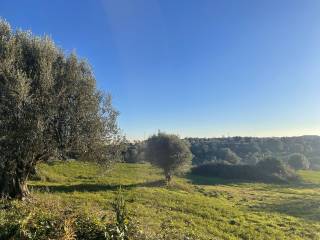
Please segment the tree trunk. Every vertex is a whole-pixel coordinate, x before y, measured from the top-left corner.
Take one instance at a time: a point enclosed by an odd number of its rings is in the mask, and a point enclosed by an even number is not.
[[[167,173],[166,175],[165,173],[166,181],[167,185],[169,185],[171,181],[172,177],[171,175]]]
[[[1,198],[18,199],[24,200],[29,194],[29,190],[28,190],[26,178],[20,178],[16,176],[8,176],[7,174],[3,174],[1,177],[0,186],[0,194]]]

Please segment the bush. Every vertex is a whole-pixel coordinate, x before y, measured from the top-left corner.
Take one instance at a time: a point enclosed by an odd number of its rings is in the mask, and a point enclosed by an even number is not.
[[[124,162],[129,163],[136,163],[143,162],[144,160],[144,146],[143,142],[135,142],[133,143],[127,143],[125,147],[125,150],[123,154],[123,158]]]
[[[276,182],[280,183],[295,179],[295,175],[286,169],[282,163],[280,166],[278,161],[268,159],[260,162],[260,164],[254,165],[233,165],[221,163],[210,163],[197,166],[192,168],[191,173],[197,175],[208,177],[213,177],[225,179],[243,180],[250,181],[272,182]]]
[[[83,240],[91,240],[102,239],[106,239],[105,234],[105,225],[101,219],[95,216],[90,216],[86,214],[79,214],[81,215],[74,216],[74,223],[72,227],[74,228],[76,239]]]
[[[269,174],[284,174],[286,173],[286,169],[285,166],[282,161],[274,157],[267,157],[256,164],[257,168],[262,172]]]
[[[13,203],[7,201],[3,201],[1,205],[5,210],[2,217],[0,225],[0,239],[26,239],[39,240],[54,239],[58,239],[62,238],[63,234],[63,222],[56,214],[49,211],[43,211],[42,209],[32,208],[30,210],[26,209],[22,209],[18,206]]]
[[[309,163],[308,159],[302,154],[300,153],[296,153],[289,156],[288,162],[289,166],[296,170],[304,169],[308,169],[310,164]]]

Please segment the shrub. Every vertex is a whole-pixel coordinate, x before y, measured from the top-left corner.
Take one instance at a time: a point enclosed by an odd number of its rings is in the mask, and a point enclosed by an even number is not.
[[[75,217],[74,225],[75,231],[76,239],[83,240],[91,240],[102,239],[106,239],[105,234],[105,226],[101,220],[101,219],[96,216],[91,216],[87,214],[80,214],[76,216]]]
[[[192,168],[191,173],[197,175],[209,177],[213,177],[225,179],[231,179],[251,181],[272,182],[285,182],[288,180],[294,179],[295,175],[286,169],[283,165],[279,165],[278,161],[270,160],[265,160],[257,165],[233,165],[222,163],[210,163],[197,166]]]
[[[256,164],[256,165],[259,170],[268,174],[285,174],[286,170],[285,166],[282,161],[274,157],[267,157]]]
[[[129,163],[136,163],[143,162],[144,160],[144,146],[143,142],[136,142],[132,143],[128,143],[126,144],[125,149],[123,155],[124,162]]]
[[[308,159],[302,154],[300,153],[296,153],[289,156],[288,162],[289,166],[296,170],[304,169],[308,169],[310,164],[309,163]]]
[[[107,225],[106,232],[109,240],[128,240],[129,238],[129,221],[130,221],[127,210],[125,201],[120,188],[118,191],[115,201],[112,204],[113,210],[116,216],[115,217],[115,223]]]

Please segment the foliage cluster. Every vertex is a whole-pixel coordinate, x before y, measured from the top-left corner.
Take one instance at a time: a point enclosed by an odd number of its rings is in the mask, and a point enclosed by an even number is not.
[[[289,166],[296,170],[307,169],[309,168],[309,162],[307,158],[302,154],[301,153],[297,153],[289,156],[288,162]]]
[[[185,141],[180,139],[179,136],[175,135],[162,133],[158,133],[158,135],[154,135],[146,141],[145,152],[145,158],[149,161],[156,166],[160,167],[164,172],[167,182],[171,182],[172,175],[178,172],[183,172],[191,164],[192,156],[188,145]]]
[[[146,160],[144,156],[144,152],[145,144],[144,142],[137,141],[135,142],[127,142],[125,146],[125,150],[123,154],[123,158],[125,162],[130,163],[136,163],[143,162]]]
[[[192,174],[209,177],[212,177],[226,179],[243,180],[248,181],[271,182],[278,183],[296,180],[298,177],[279,160],[275,158],[270,157],[261,161],[255,165],[235,165],[220,163],[209,163],[196,166],[192,168]]]
[[[110,163],[118,153],[121,140],[117,123],[118,112],[113,108],[110,95],[103,93],[97,89],[95,79],[90,66],[86,61],[78,58],[74,53],[67,55],[47,36],[41,37],[34,36],[30,31],[13,31],[7,22],[0,19],[0,147],[0,197],[17,198],[24,198],[28,193],[26,181],[38,162],[53,159],[64,159],[73,158],[97,161],[106,164]]]
[[[255,165],[256,163],[269,156],[277,157],[284,160],[286,162],[292,154],[300,154],[306,157],[306,158],[310,163],[310,167],[314,169],[320,167],[320,160],[318,156],[320,155],[320,136],[303,136],[301,137],[292,137],[270,138],[244,137],[213,138],[188,138],[189,143],[190,142],[192,154],[194,155],[193,164],[197,165],[209,162],[229,161],[230,162],[228,158],[221,155],[221,149],[226,149],[238,158],[241,164],[246,164]]]

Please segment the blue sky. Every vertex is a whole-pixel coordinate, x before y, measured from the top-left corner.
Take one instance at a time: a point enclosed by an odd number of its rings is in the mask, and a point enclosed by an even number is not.
[[[36,34],[50,34],[57,44],[69,52],[75,50],[79,56],[87,58],[93,68],[99,87],[111,92],[114,98],[114,103],[121,113],[119,123],[125,134],[131,139],[143,138],[160,130],[186,136],[210,137],[223,135],[228,136],[285,136],[309,134],[320,134],[320,13],[320,1],[316,0],[183,0],[67,0],[35,0],[27,1],[1,0],[0,9],[0,16],[9,21],[14,28],[30,29]]]

